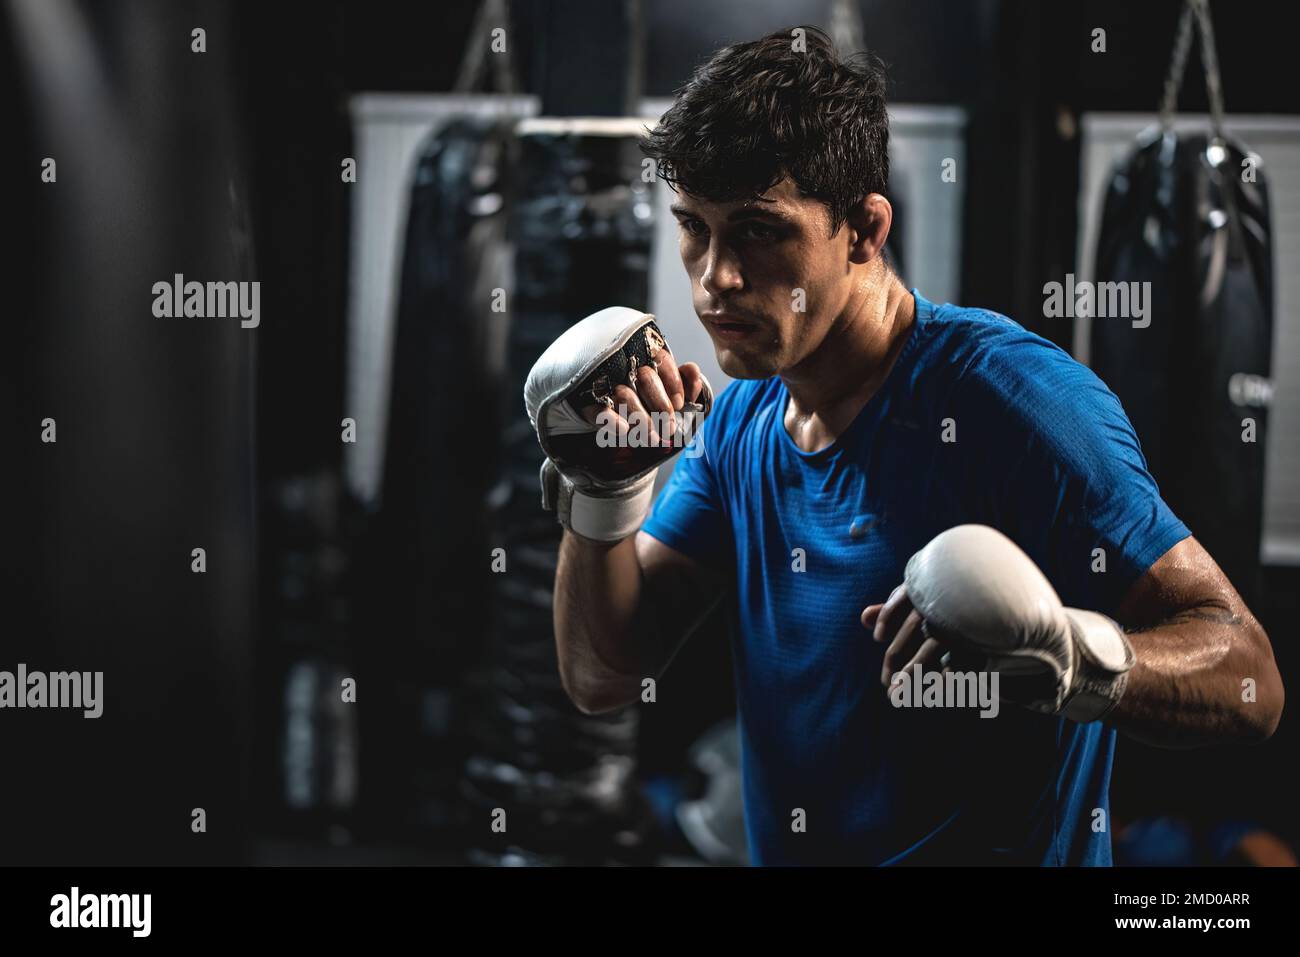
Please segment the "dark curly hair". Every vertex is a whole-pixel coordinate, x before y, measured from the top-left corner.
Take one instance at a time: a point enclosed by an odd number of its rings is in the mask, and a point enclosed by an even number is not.
[[[828,36],[816,27],[804,27],[806,49],[795,50],[794,27],[721,49],[696,70],[688,82],[677,91],[675,103],[643,141],[641,150],[656,161],[657,175],[673,189],[718,202],[757,197],[788,175],[805,195],[823,202],[829,210],[832,236],[846,220],[849,210],[869,193],[887,191],[889,174],[885,68],[880,59],[866,52],[841,60]]]

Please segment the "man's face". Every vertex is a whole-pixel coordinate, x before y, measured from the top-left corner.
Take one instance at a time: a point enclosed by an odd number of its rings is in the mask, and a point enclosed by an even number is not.
[[[691,281],[694,308],[712,339],[722,371],[734,378],[765,378],[789,370],[815,351],[847,302],[854,278],[849,261],[849,229],[841,228],[833,237],[829,235],[829,212],[823,203],[801,196],[790,179],[784,179],[757,199],[717,203],[680,193],[671,207],[679,223],[680,254]]]

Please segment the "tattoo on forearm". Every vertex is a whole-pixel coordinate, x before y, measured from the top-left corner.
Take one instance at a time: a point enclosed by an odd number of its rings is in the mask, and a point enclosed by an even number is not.
[[[1192,607],[1175,613],[1160,621],[1137,627],[1125,628],[1126,633],[1131,634],[1143,633],[1171,625],[1184,624],[1201,621],[1208,622],[1230,627],[1237,627],[1244,623],[1244,619],[1238,614],[1225,607],[1219,606],[1205,605]]]

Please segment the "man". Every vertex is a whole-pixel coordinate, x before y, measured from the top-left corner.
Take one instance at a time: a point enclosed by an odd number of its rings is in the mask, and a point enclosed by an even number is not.
[[[1284,692],[1266,635],[1214,562],[1161,500],[1120,403],[1088,369],[1002,315],[930,302],[901,283],[881,254],[891,227],[884,75],[876,61],[842,62],[818,31],[779,33],[721,50],[694,74],[644,146],[675,194],[682,260],[692,283],[695,307],[733,384],[715,400],[696,364],[677,362],[646,315],[608,309],[570,328],[537,363],[525,396],[545,452],[544,499],[566,525],[555,585],[555,627],[561,673],[573,702],[591,714],[631,704],[716,601],[727,602],[732,622],[748,838],[754,863],[950,863],[1110,864],[1108,784],[1117,731],[1172,748],[1270,737],[1280,718]],[[970,707],[895,707],[897,677],[981,667],[1008,703],[991,720]],[[705,413],[701,430],[649,512],[654,470]]]

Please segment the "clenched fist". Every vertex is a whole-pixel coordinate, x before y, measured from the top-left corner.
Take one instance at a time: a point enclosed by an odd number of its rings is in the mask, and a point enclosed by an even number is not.
[[[637,531],[649,508],[657,468],[687,445],[711,408],[713,390],[695,363],[677,364],[652,316],[623,306],[598,311],[567,330],[543,354],[529,374],[525,388],[525,406],[546,458],[541,471],[544,508],[554,509],[561,524],[577,534],[598,541],[618,541]]]

